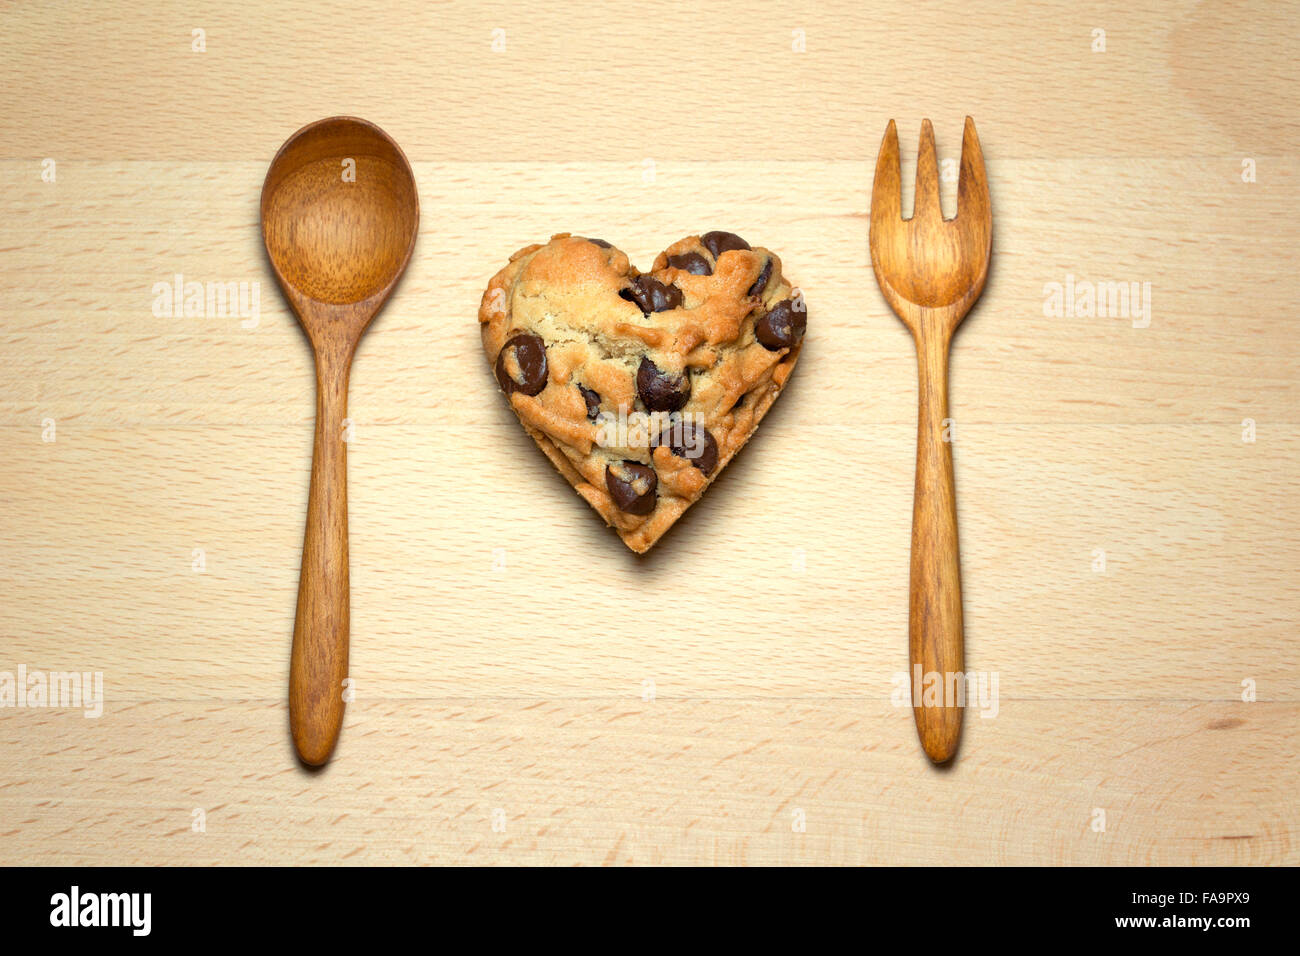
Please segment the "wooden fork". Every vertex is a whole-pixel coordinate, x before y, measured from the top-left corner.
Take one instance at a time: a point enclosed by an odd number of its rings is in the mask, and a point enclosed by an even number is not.
[[[944,436],[948,414],[947,388],[949,347],[954,331],[984,289],[991,252],[992,217],[984,160],[972,118],[966,117],[955,219],[945,221],[941,214],[937,163],[932,125],[927,118],[921,126],[913,218],[902,219],[898,138],[894,120],[889,122],[878,156],[871,205],[869,244],[875,273],[883,296],[914,337],[919,367],[919,411],[911,554],[909,637],[914,716],[923,749],[934,763],[944,763],[955,755],[962,724],[962,708],[950,694],[963,678],[964,664],[960,571],[951,446]],[[936,680],[942,705],[926,704],[923,684],[932,688]]]

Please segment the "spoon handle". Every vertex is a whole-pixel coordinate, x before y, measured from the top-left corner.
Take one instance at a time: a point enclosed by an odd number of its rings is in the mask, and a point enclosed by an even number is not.
[[[962,709],[948,693],[960,686],[964,664],[960,571],[951,444],[944,436],[948,414],[947,381],[950,332],[932,327],[918,330],[916,337],[919,373],[919,400],[917,449],[911,555],[909,636],[911,674],[915,721],[923,749],[934,763],[944,763],[955,754],[962,723]]]
[[[350,625],[346,453],[343,431],[347,410],[347,394],[350,360],[326,349],[316,356],[317,401],[312,469],[291,660],[289,699],[291,732],[298,754],[305,763],[319,766],[327,761],[339,736],[344,710],[343,683],[348,673]]]

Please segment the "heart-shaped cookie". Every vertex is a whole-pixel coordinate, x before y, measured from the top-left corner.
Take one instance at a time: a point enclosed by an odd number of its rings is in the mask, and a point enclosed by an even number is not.
[[[645,553],[702,494],[749,438],[786,383],[800,352],[807,317],[802,297],[785,278],[779,257],[730,233],[717,231],[681,239],[658,256],[650,273],[640,273],[622,252],[605,241],[558,234],[545,244],[522,248],[490,282],[478,311],[484,349],[499,384],[529,434],[571,484],[635,552]]]

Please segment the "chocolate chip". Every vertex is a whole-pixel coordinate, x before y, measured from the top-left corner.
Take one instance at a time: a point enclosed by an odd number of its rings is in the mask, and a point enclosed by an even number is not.
[[[691,386],[689,374],[685,373],[679,376],[665,373],[647,357],[643,355],[637,373],[637,393],[649,411],[677,411],[683,407],[691,395]]]
[[[794,307],[793,299],[786,299],[774,305],[769,312],[757,321],[755,327],[756,338],[766,349],[773,351],[793,347],[802,337],[806,329],[806,309]]]
[[[594,238],[589,238],[586,240],[602,248],[608,249],[612,247],[610,243],[602,239]]]
[[[688,460],[707,477],[718,466],[719,450],[716,440],[708,430],[696,424],[679,420],[674,422],[652,441],[652,447],[667,446],[674,455]]]
[[[681,290],[674,286],[661,283],[647,275],[641,275],[632,280],[634,285],[619,292],[619,296],[634,303],[646,314],[674,309],[681,306],[683,299]]]
[[[670,256],[667,261],[668,266],[680,269],[695,275],[705,276],[712,275],[713,269],[707,259],[698,253],[689,252],[684,254]]]
[[[499,354],[495,366],[495,373],[498,382],[507,396],[515,391],[531,396],[537,395],[546,387],[548,376],[548,366],[545,344],[539,336],[529,333],[518,333],[506,342]]]
[[[657,476],[653,468],[634,461],[623,461],[607,464],[605,479],[607,489],[617,507],[624,512],[635,515],[646,515],[654,510],[656,500]]]
[[[589,421],[596,421],[600,410],[601,396],[595,391],[579,384],[578,388],[583,397],[586,404],[586,416]]]
[[[770,279],[773,266],[773,262],[772,257],[768,256],[756,281],[748,290],[747,295],[751,297],[757,296],[761,296],[767,285]]]
[[[723,252],[733,250],[750,250],[750,246],[744,239],[733,233],[722,231],[711,231],[701,236],[701,242],[713,255],[716,260]]]

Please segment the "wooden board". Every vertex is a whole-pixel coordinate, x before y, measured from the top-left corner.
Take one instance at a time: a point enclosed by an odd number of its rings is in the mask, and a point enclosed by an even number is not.
[[[659,5],[654,26],[637,27],[644,5],[551,5],[346,3],[334,11],[301,1],[283,5],[11,6],[0,17],[0,671],[102,671],[103,716],[68,708],[0,708],[0,863],[1299,863],[1300,589],[1300,336],[1295,333],[1300,214],[1296,4],[963,4],[960,13],[906,3]],[[541,457],[501,401],[479,349],[475,312],[485,282],[516,248],[562,230],[606,237],[645,267],[667,242],[716,227],[778,250],[811,306],[808,341],[793,383],[736,464],[646,559],[632,556]],[[314,775],[293,760],[285,698],[314,412],[310,352],[270,275],[258,233],[257,196],[269,157],[298,125],[339,112],[373,119],[404,145],[419,180],[423,230],[407,277],[359,350],[351,383],[352,702],[333,764]],[[905,661],[916,367],[910,339],[875,289],[866,244],[872,162],[888,118],[899,120],[907,179],[922,116],[935,121],[941,161],[956,158],[965,114],[979,123],[995,206],[994,260],[985,294],[955,340],[951,381],[969,668],[999,677],[997,716],[970,716],[956,766],[936,771],[919,751],[908,708],[890,700]],[[156,315],[154,286],[179,274],[194,282],[260,282],[259,317]],[[1050,285],[1136,283],[1150,315],[1052,314]],[[354,69],[360,48],[383,52],[373,67]]]

